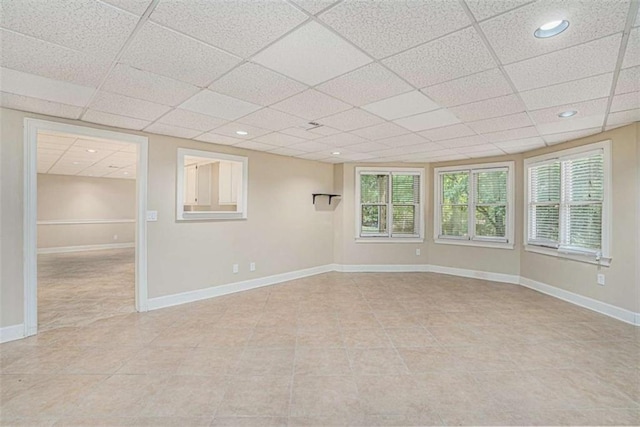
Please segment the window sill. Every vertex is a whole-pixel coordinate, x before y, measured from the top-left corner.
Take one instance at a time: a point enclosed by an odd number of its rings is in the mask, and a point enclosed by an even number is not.
[[[464,246],[478,247],[500,249],[507,249],[514,250],[514,244],[507,242],[502,242],[480,241],[476,240],[454,239],[447,239],[437,238],[433,241],[437,244],[455,245]]]
[[[243,220],[247,218],[245,213],[241,212],[225,212],[203,211],[197,212],[184,212],[181,214],[179,213],[177,217],[177,221],[195,221],[218,220]]]
[[[356,243],[416,243],[423,243],[424,239],[419,237],[401,238],[397,237],[393,238],[377,237],[356,237],[355,239]]]
[[[548,248],[535,246],[531,245],[525,245],[525,251],[531,252],[559,258],[563,258],[575,261],[598,265],[606,267],[610,267],[612,259],[607,257],[602,257],[598,262],[593,255],[584,255],[564,253],[552,248]]]

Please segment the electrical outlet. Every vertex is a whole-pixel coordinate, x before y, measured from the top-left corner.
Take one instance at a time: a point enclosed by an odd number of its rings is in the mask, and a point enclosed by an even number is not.
[[[233,273],[236,274],[239,272],[239,265],[237,264],[233,264]]]
[[[255,262],[251,262],[250,265],[250,271],[252,271],[252,272],[256,270],[256,266]]]
[[[154,210],[150,211],[147,211],[146,215],[147,221],[157,221],[158,219],[158,212]]]
[[[597,274],[597,284],[603,286],[605,285],[605,275],[603,274]]]
[[[116,234],[113,235],[113,240],[116,241],[118,240],[118,235]]]
[[[419,248],[415,250],[415,252],[416,256],[420,256],[421,254],[421,248],[420,250]]]

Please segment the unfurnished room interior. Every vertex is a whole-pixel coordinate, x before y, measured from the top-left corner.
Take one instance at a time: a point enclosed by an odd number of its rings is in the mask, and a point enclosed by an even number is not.
[[[295,426],[570,425],[640,425],[640,2],[631,0],[0,0],[0,426]]]

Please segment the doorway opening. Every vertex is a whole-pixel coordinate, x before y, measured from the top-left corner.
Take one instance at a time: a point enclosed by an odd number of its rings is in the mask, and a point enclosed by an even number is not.
[[[25,336],[34,335],[40,330],[89,324],[96,320],[130,312],[147,310],[146,259],[147,137],[32,119],[25,120]]]

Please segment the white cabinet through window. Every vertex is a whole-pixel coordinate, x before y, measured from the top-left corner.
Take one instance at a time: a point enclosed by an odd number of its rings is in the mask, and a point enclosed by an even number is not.
[[[238,162],[219,161],[219,205],[234,205],[238,204],[239,187],[241,183],[242,175],[242,164]]]
[[[198,205],[202,206],[211,204],[211,164],[205,164],[201,165],[195,164],[185,166],[185,174],[184,205]]]

